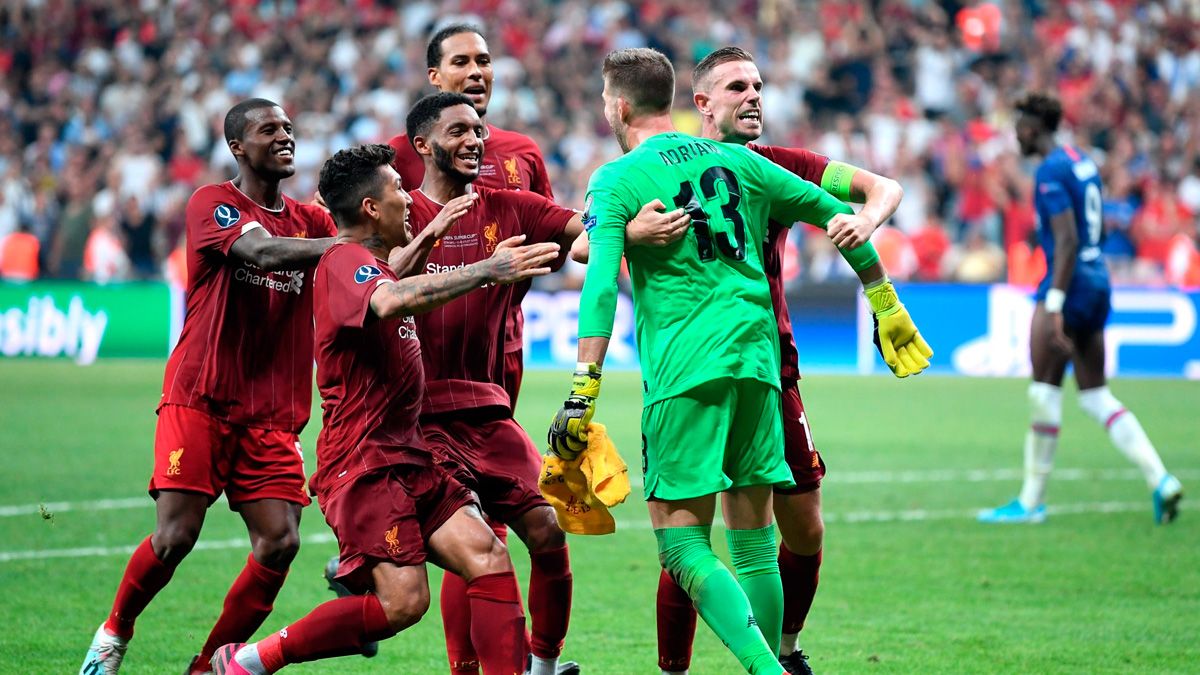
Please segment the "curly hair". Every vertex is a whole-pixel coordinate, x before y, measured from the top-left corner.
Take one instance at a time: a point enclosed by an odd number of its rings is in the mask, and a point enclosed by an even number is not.
[[[443,110],[456,105],[466,105],[474,109],[471,99],[461,93],[449,92],[440,92],[425,96],[416,102],[410,110],[406,118],[406,133],[410,144],[414,143],[415,138],[419,136],[424,137],[428,134],[440,117]]]
[[[359,209],[363,199],[367,197],[378,197],[383,187],[383,178],[378,169],[391,164],[395,156],[395,150],[385,143],[357,146],[337,152],[325,162],[320,171],[318,187],[321,196],[338,224],[358,222]]]
[[[1024,96],[1016,105],[1016,110],[1022,114],[1038,119],[1046,131],[1052,132],[1056,131],[1061,121],[1063,113],[1061,102],[1053,95],[1037,92],[1031,92]]]

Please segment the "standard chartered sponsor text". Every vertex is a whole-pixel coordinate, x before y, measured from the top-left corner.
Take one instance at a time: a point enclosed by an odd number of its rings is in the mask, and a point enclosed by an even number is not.
[[[298,295],[302,293],[304,277],[304,272],[297,271],[275,272],[264,274],[258,272],[256,268],[245,266],[238,269],[235,273],[235,280],[253,285],[265,287],[280,292],[293,292]],[[276,276],[288,277],[286,281],[278,280]]]

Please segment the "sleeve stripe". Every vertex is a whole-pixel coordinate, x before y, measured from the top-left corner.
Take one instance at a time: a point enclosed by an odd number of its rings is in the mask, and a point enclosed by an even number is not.
[[[258,221],[251,221],[241,226],[241,235],[244,235],[248,232],[256,228],[262,228],[267,236],[271,236],[270,232],[265,229]]]

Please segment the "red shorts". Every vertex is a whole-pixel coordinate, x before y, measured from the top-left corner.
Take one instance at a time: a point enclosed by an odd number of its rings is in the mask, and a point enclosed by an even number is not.
[[[477,503],[471,492],[438,466],[397,465],[364,473],[330,494],[320,496],[320,506],[338,541],[340,563],[337,578],[357,593],[370,588],[371,570],[380,561],[402,566],[413,566],[425,563],[428,539],[462,507]]]
[[[796,383],[784,379],[782,393],[782,407],[786,463],[791,468],[796,486],[792,488],[781,489],[777,488],[775,492],[781,494],[796,494],[810,492],[819,488],[826,471],[822,457],[813,444],[809,422]]]
[[[232,424],[186,406],[166,404],[159,410],[154,444],[155,466],[148,490],[155,498],[160,490],[178,490],[206,494],[212,502],[224,491],[233,510],[243,503],[263,499],[278,499],[306,506],[311,502],[305,490],[305,476],[302,451],[297,435],[288,431],[256,428]]]
[[[483,510],[492,521],[509,524],[531,509],[549,505],[542,496],[538,484],[541,468],[541,456],[522,427],[505,412],[498,416],[496,412],[475,410],[433,416],[421,419],[422,430],[429,449],[451,475],[478,495]]]
[[[515,349],[517,350],[504,353],[504,388],[510,399],[510,407],[515,412],[523,375],[523,349]]]

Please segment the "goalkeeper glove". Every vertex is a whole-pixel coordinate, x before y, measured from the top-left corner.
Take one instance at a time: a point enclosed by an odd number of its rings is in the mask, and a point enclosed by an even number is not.
[[[920,373],[929,366],[929,359],[934,353],[920,334],[907,310],[899,300],[892,283],[886,277],[863,288],[873,313],[875,333],[874,343],[893,374],[900,378]]]
[[[571,393],[554,417],[548,433],[548,443],[550,452],[565,460],[572,460],[587,447],[587,429],[594,413],[595,401],[599,394],[601,373],[599,365],[595,363],[579,363],[574,374]]]

